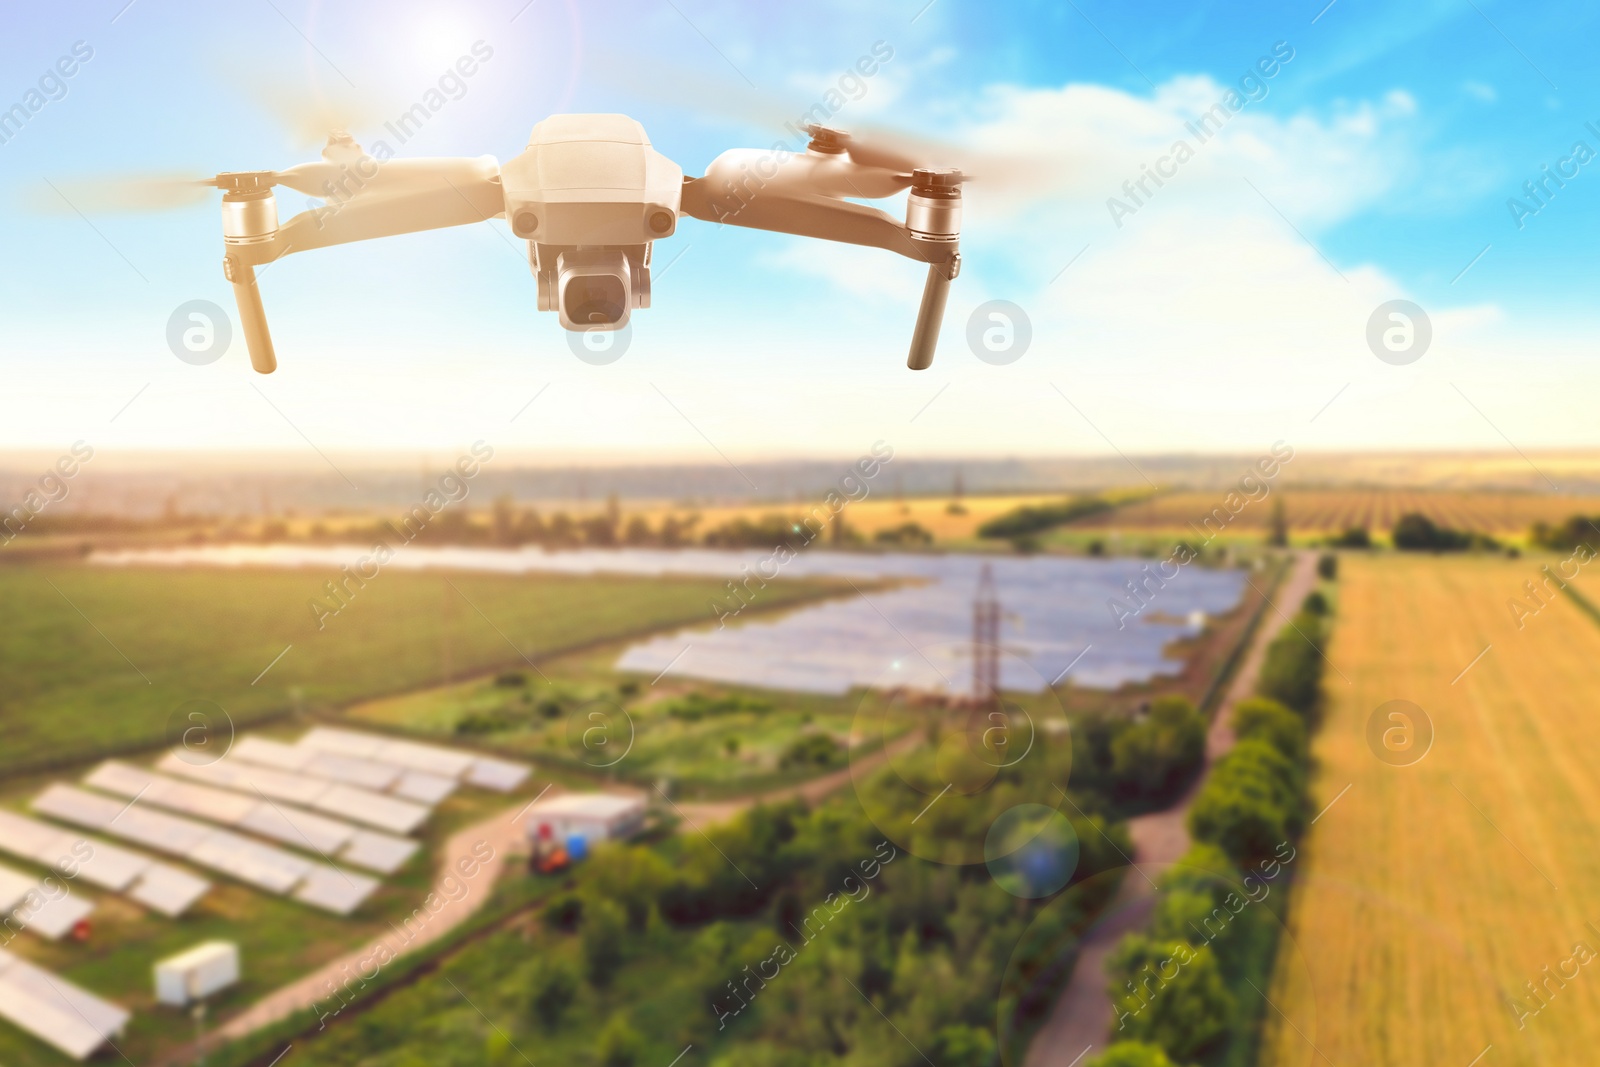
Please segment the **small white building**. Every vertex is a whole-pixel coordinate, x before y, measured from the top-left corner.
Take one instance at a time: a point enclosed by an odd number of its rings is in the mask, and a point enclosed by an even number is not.
[[[646,799],[642,796],[595,793],[569,793],[538,802],[529,808],[525,825],[528,838],[532,841],[540,840],[542,827],[549,827],[548,834],[562,843],[574,835],[583,837],[588,843],[631,837],[641,829],[647,808]]]
[[[154,967],[157,1000],[162,1003],[181,1007],[206,998],[237,982],[240,976],[239,950],[235,943],[211,940],[158,963]]]

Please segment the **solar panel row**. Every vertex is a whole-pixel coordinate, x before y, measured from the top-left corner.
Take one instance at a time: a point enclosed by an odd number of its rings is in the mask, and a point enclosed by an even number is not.
[[[531,769],[525,765],[462,752],[442,746],[389,738],[359,731],[328,727],[314,727],[294,747],[373,761],[498,791],[509,791],[518,787],[529,775]]]
[[[420,847],[415,841],[357,828],[350,824],[262,798],[253,799],[237,793],[171,778],[133,766],[112,761],[102,764],[84,778],[84,784],[159,807],[250,832],[269,839],[326,857],[336,854],[350,863],[385,874],[395,872]]]
[[[68,785],[53,784],[32,801],[34,809],[42,814],[127,840],[138,841],[165,853],[181,856],[198,866],[214,869],[269,892],[284,893],[298,886],[321,885],[328,871],[348,886],[349,892],[329,909],[345,915],[377,888],[379,882],[362,875],[348,873],[300,858],[279,848],[263,844],[227,830],[205,825],[181,816],[146,809],[133,802],[127,804]],[[323,908],[328,906],[321,900],[296,893],[296,898]]]
[[[454,778],[410,769],[394,764],[321,749],[304,744],[290,745],[267,739],[251,737],[240,740],[228,753],[228,758],[280,771],[291,771],[305,776],[390,794],[431,806],[446,798],[458,785]]]
[[[101,888],[121,893],[171,918],[182,914],[209,889],[212,883],[133,851],[96,839],[92,839],[16,813],[0,810],[0,852],[50,868],[66,878],[76,879]]]
[[[69,887],[57,879],[49,883],[0,865],[0,915],[9,915],[6,926],[11,929],[31,931],[50,940],[58,939],[72,929],[75,924],[93,911],[94,905],[83,897],[72,895]]]
[[[166,755],[156,764],[159,770],[200,783],[262,799],[284,802],[313,809],[393,833],[409,834],[425,822],[430,813],[429,807],[369,790],[289,771],[249,763],[231,756],[206,764],[191,763],[178,751]]]
[[[128,1011],[94,996],[63,978],[0,949],[0,1015],[20,1028],[75,1059],[84,1059],[121,1033],[130,1017]]]

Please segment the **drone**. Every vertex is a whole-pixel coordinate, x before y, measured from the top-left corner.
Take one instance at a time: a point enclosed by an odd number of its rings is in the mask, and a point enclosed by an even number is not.
[[[503,218],[515,237],[526,240],[540,311],[555,311],[568,332],[615,331],[627,326],[632,310],[650,307],[653,242],[674,236],[681,216],[727,225],[784,233],[887,250],[929,266],[907,362],[912,370],[927,369],[933,360],[951,281],[960,273],[959,242],[964,174],[959,169],[925,166],[893,149],[867,143],[845,131],[811,124],[805,151],[734,149],[719,155],[699,178],[686,177],[678,165],[654,149],[640,122],[621,114],[562,114],[537,123],[523,152],[502,165],[492,156],[374,160],[343,130],[331,134],[320,160],[281,171],[227,172],[197,183],[223,190],[224,277],[232,284],[253,368],[262,375],[275,371],[277,362],[255,270],[293,252]],[[325,201],[280,224],[274,188],[278,185]],[[909,189],[904,222],[857,200],[882,199]]]

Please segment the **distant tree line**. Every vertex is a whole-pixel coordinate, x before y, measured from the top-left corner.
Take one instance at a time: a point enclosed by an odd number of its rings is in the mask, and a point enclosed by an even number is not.
[[[981,524],[977,530],[979,537],[987,539],[1015,539],[1039,534],[1067,523],[1111,510],[1118,505],[1099,496],[1081,495],[1057,503],[1019,506]]]

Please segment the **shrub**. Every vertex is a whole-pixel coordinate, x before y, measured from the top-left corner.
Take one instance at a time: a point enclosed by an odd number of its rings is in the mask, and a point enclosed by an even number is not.
[[[525,686],[528,678],[524,672],[516,671],[509,671],[497,675],[494,681],[495,687],[508,688],[520,688]]]
[[[1225,984],[1216,957],[1207,946],[1194,946],[1182,940],[1162,941],[1136,934],[1124,938],[1108,959],[1107,967],[1119,1034],[1155,1045],[1180,1062],[1189,1062],[1219,1048],[1232,1034],[1238,1003]]]
[[[583,918],[584,908],[583,901],[573,893],[564,893],[553,898],[543,909],[543,920],[548,927],[566,932],[571,932],[577,929]]]
[[[1325,553],[1319,557],[1317,565],[1317,573],[1322,580],[1332,581],[1337,578],[1338,566],[1338,557],[1330,553]]]
[[[1270,698],[1257,697],[1242,701],[1235,707],[1232,722],[1236,737],[1241,740],[1256,738],[1263,740],[1299,766],[1307,759],[1308,733],[1303,719],[1283,704]]]
[[[904,546],[927,546],[932,544],[934,540],[932,533],[916,522],[906,522],[897,527],[880,530],[874,535],[874,541],[881,544]]]
[[[786,747],[779,759],[780,768],[786,769],[795,766],[831,767],[837,762],[841,754],[841,745],[831,736],[824,733],[809,733],[797,738]]]
[[[1301,612],[1269,645],[1256,687],[1261,695],[1277,700],[1303,715],[1311,715],[1317,707],[1323,663],[1320,647],[1322,632],[1322,619]]]
[[[1327,543],[1332,547],[1354,549],[1369,549],[1373,546],[1370,533],[1365,527],[1351,527],[1336,536],[1329,539]]]
[[[1085,1067],[1177,1067],[1160,1047],[1143,1042],[1133,1041],[1118,1041],[1103,1052],[1086,1063]]]
[[[1111,769],[1118,793],[1146,798],[1162,797],[1188,778],[1198,767],[1204,755],[1206,720],[1187,699],[1179,697],[1165,697],[1155,700],[1145,718],[1128,726],[1115,736],[1110,743]]]
[[[579,979],[575,969],[571,964],[561,960],[540,959],[535,963],[530,984],[529,1008],[546,1029],[556,1029],[565,1013],[577,996]]]
[[[624,960],[624,942],[626,935],[626,920],[623,909],[608,900],[595,900],[586,905],[581,938],[587,977],[596,989],[605,990]]]
[[[1419,513],[1408,513],[1401,516],[1391,531],[1391,539],[1396,549],[1412,551],[1430,551],[1434,552],[1461,551],[1480,545],[1491,546],[1495,543],[1489,538],[1437,525],[1426,516]]]
[[[601,1067],[636,1067],[642,1052],[642,1040],[620,1012],[611,1018],[599,1035],[596,1050]]]
[[[1330,611],[1330,606],[1326,597],[1319,591],[1313,591],[1304,598],[1300,610],[1304,613],[1319,616],[1327,616]]]
[[[1296,837],[1303,824],[1303,771],[1264,739],[1252,738],[1240,741],[1230,753],[1217,763],[1212,775],[1189,812],[1189,827],[1194,839],[1216,844],[1236,863],[1242,866],[1271,855],[1277,846]]]

